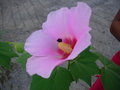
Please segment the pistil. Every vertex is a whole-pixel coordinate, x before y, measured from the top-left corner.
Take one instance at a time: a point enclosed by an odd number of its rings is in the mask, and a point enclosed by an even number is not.
[[[72,52],[72,48],[71,45],[63,42],[59,42],[58,45],[59,49],[63,51],[64,53],[69,54]]]

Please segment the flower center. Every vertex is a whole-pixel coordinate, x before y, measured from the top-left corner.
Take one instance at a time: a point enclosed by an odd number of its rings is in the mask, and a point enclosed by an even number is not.
[[[58,45],[59,49],[63,51],[64,53],[69,54],[72,52],[72,48],[71,45],[63,42],[59,42]]]

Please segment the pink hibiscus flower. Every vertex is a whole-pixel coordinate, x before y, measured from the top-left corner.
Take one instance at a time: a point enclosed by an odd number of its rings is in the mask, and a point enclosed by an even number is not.
[[[104,90],[101,80],[101,75],[97,75],[98,78],[89,90]],[[112,60],[116,65],[120,66],[120,51],[118,51],[112,58]]]
[[[89,22],[91,14],[91,8],[86,4],[82,2],[79,2],[77,6],[78,7],[73,7],[69,9],[67,8],[62,8],[53,12],[52,12],[48,15],[47,20],[42,26],[42,30],[35,31],[35,32],[30,35],[26,41],[25,46],[25,50],[33,56],[29,58],[27,62],[26,68],[27,72],[31,75],[36,74],[41,76],[45,78],[48,78],[50,75],[53,69],[57,66],[68,60],[72,60],[80,54],[80,52],[81,52],[88,47],[91,43],[90,41],[91,37],[89,33],[90,29],[91,29],[89,26]]]

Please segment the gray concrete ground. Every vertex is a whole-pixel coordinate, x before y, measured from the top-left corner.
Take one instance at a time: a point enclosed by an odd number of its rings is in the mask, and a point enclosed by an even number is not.
[[[34,31],[40,29],[42,24],[46,19],[48,13],[51,11],[58,9],[62,7],[70,7],[75,6],[78,1],[82,1],[87,3],[92,7],[92,11],[93,11],[90,24],[93,30],[91,31],[92,39],[92,44],[97,50],[105,55],[109,58],[111,58],[114,53],[120,49],[120,43],[110,34],[109,30],[111,22],[115,15],[118,10],[119,8],[120,10],[120,0],[0,0],[0,40],[3,41],[20,41],[24,42],[29,35]],[[11,74],[10,74],[12,78],[9,81],[9,85],[7,84],[4,85],[12,88],[11,89],[4,86],[2,90],[28,90],[28,87],[30,82],[30,78],[17,64],[13,65],[13,70]],[[77,86],[74,82],[69,89],[74,90],[88,90],[88,86],[87,86],[83,83],[78,83]]]

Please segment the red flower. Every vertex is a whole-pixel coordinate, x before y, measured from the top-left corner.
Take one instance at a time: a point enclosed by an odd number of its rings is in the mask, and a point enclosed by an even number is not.
[[[120,66],[120,51],[119,51],[112,57],[112,61],[119,66]]]
[[[104,90],[103,86],[101,82],[101,75],[97,75],[98,78],[89,90]]]
[[[98,78],[89,90],[104,90],[101,80],[101,75],[97,75]],[[119,66],[120,66],[120,51],[119,51],[112,57],[112,61]]]

